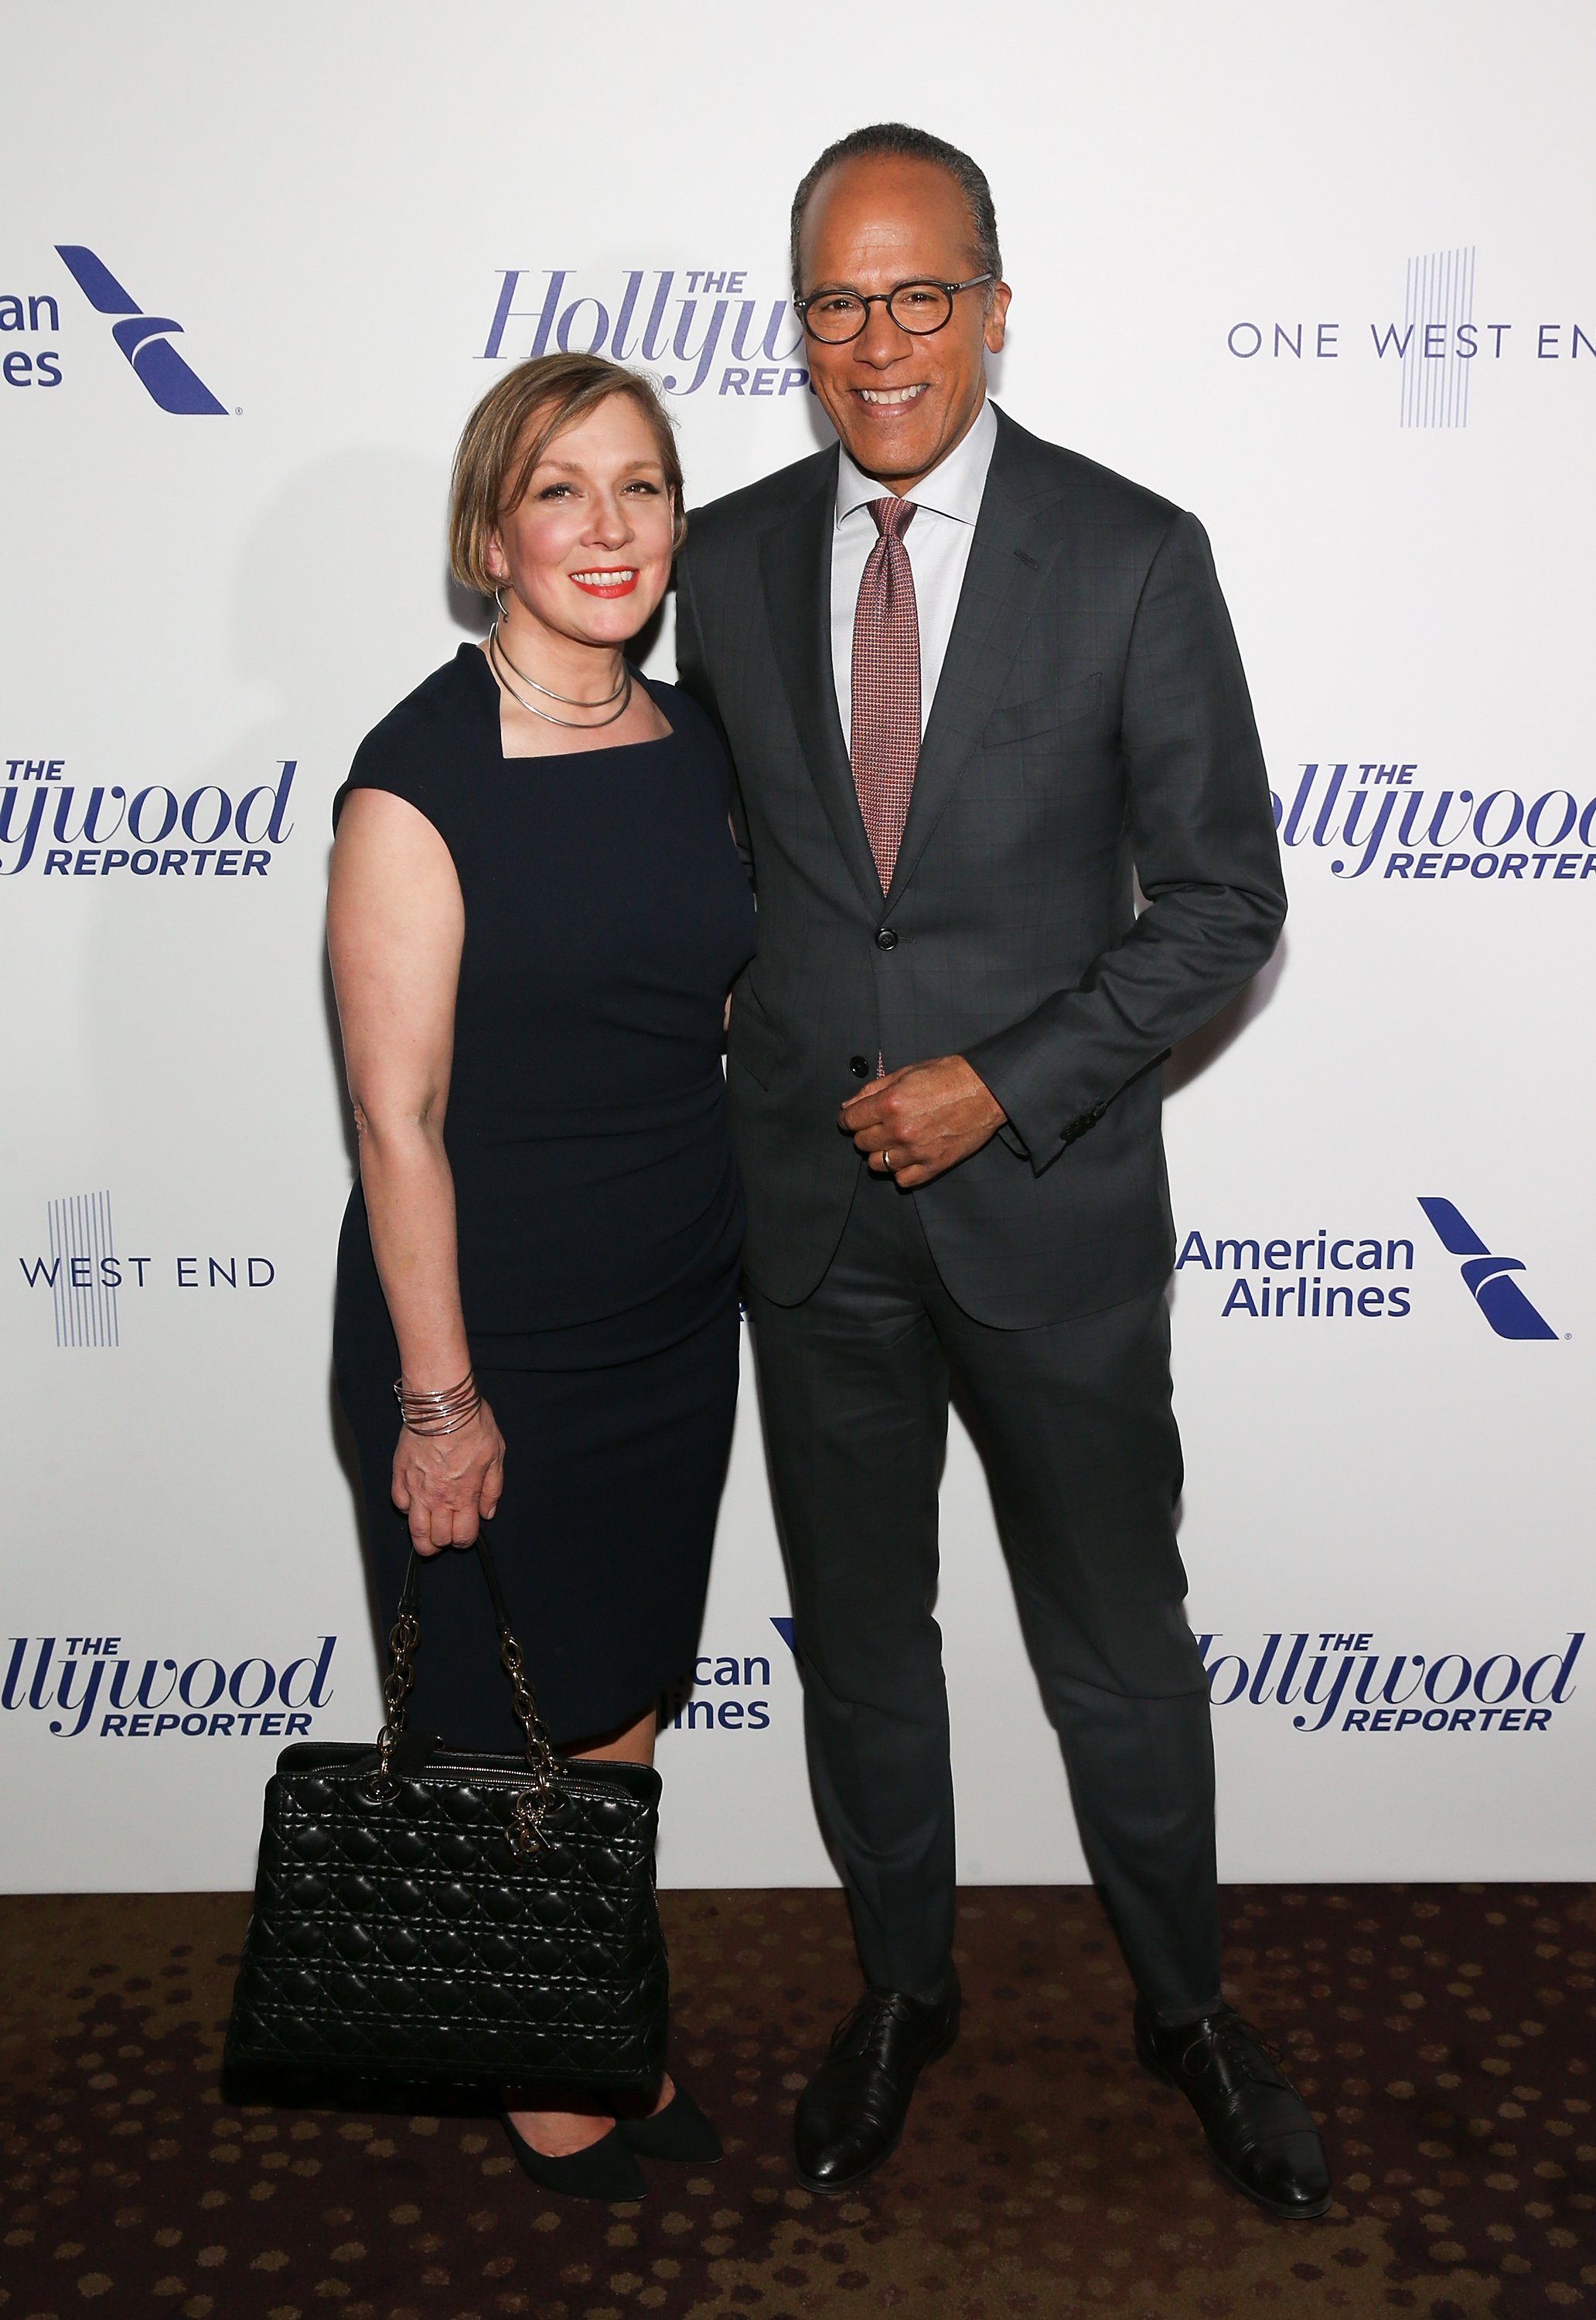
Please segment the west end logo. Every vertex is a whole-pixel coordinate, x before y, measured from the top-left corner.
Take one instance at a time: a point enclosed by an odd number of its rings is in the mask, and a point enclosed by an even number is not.
[[[804,334],[785,297],[770,300],[746,294],[747,271],[733,269],[633,269],[615,280],[601,279],[598,290],[572,290],[576,269],[535,269],[499,268],[499,287],[479,360],[502,361],[536,358],[552,350],[603,354],[616,361],[662,366],[658,383],[667,394],[683,397],[697,394],[714,376],[717,395],[752,400],[777,399],[808,389],[809,371],[802,358]]]
[[[1329,362],[1372,361],[1393,376],[1401,428],[1462,428],[1468,424],[1470,389],[1477,376],[1504,364],[1589,363],[1588,376],[1596,376],[1596,323],[1587,327],[1567,314],[1551,319],[1480,319],[1475,314],[1475,249],[1470,246],[1423,254],[1408,259],[1401,321],[1392,309],[1363,322],[1303,318],[1235,321],[1226,330],[1225,345],[1231,358],[1268,370],[1298,371]]]
[[[160,410],[175,415],[225,415],[226,409],[171,344],[171,334],[181,334],[183,326],[173,318],[150,314],[141,308],[93,250],[82,245],[57,245],[58,253],[95,311],[112,319],[112,337],[146,393]],[[45,302],[30,300],[30,310]]]
[[[1321,1226],[1304,1235],[1224,1236],[1192,1228],[1184,1234],[1175,1262],[1176,1275],[1203,1273],[1226,1284],[1220,1319],[1317,1322],[1405,1319],[1413,1310],[1416,1246],[1411,1237],[1332,1231]],[[1511,1341],[1555,1340],[1557,1337],[1512,1276],[1526,1270],[1517,1257],[1494,1255],[1452,1201],[1437,1196],[1419,1196],[1418,1203],[1445,1249],[1462,1259],[1461,1278],[1494,1335]]]
[[[276,1264],[265,1255],[233,1252],[222,1255],[200,1253],[131,1254],[117,1245],[108,1190],[47,1201],[45,1246],[16,1255],[24,1287],[50,1302],[57,1347],[115,1349],[122,1345],[122,1299],[155,1287],[203,1292],[256,1291],[271,1288],[277,1278]]]

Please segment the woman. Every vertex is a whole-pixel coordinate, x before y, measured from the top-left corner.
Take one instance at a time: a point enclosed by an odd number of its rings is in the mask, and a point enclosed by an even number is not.
[[[524,362],[494,386],[467,421],[455,464],[449,548],[457,579],[498,598],[488,643],[465,646],[367,737],[336,803],[328,932],[361,1160],[340,1246],[334,1356],[339,1391],[358,1445],[375,1588],[385,1627],[394,1618],[409,1547],[431,1557],[411,1720],[454,1745],[516,1752],[521,1745],[477,1558],[461,1554],[485,1521],[546,1726],[568,1754],[652,1761],[655,1699],[693,1661],[732,1420],[739,1356],[736,1282],[742,1212],[725,1116],[721,1051],[728,991],[754,949],[753,905],[728,827],[729,771],[712,729],[685,696],[630,669],[622,650],[659,605],[684,530],[681,477],[669,421],[644,379],[603,358],[572,354]],[[642,2196],[635,2155],[718,2157],[714,2131],[667,2078],[646,2119],[505,2107],[519,2161],[539,2183],[604,2200]]]

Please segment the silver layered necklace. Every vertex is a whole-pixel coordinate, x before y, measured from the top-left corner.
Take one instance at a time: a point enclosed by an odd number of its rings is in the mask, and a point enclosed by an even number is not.
[[[501,686],[525,710],[546,721],[568,730],[603,730],[623,716],[629,707],[633,687],[632,675],[622,657],[621,680],[612,693],[592,702],[561,694],[525,675],[512,662],[500,639],[500,621],[495,619],[489,634],[486,655]],[[589,721],[562,719],[529,700],[510,683],[505,669],[522,684],[563,705],[601,710],[619,701],[610,715]]]

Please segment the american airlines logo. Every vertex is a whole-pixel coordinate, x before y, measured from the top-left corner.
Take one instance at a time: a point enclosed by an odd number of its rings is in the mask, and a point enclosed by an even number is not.
[[[1450,1200],[1420,1196],[1419,1203],[1446,1250],[1463,1260],[1460,1276],[1495,1335],[1507,1340],[1554,1340],[1558,1334],[1543,1318],[1511,1275],[1526,1270],[1520,1259],[1493,1255]]]
[[[1357,1231],[1317,1223],[1309,1230],[1220,1232],[1194,1228],[1185,1232],[1175,1259],[1175,1276],[1194,1285],[1205,1275],[1221,1295],[1220,1319],[1321,1324],[1407,1320],[1415,1310],[1418,1246],[1411,1230],[1394,1233],[1368,1220]],[[1542,1316],[1515,1276],[1527,1269],[1518,1257],[1495,1255],[1452,1201],[1437,1196],[1420,1196],[1417,1202],[1444,1249],[1461,1260],[1460,1277],[1494,1336],[1511,1341],[1555,1340],[1559,1334]]]
[[[113,319],[112,337],[147,394],[160,409],[174,415],[225,415],[226,409],[170,342],[172,334],[182,334],[182,325],[172,318],[149,314],[141,308],[93,250],[82,245],[57,245],[59,254],[95,311]]]

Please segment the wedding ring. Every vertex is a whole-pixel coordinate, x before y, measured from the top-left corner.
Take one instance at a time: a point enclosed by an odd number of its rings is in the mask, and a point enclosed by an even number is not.
[[[883,1155],[884,1167],[884,1172],[891,1173],[890,1149],[884,1149]]]

